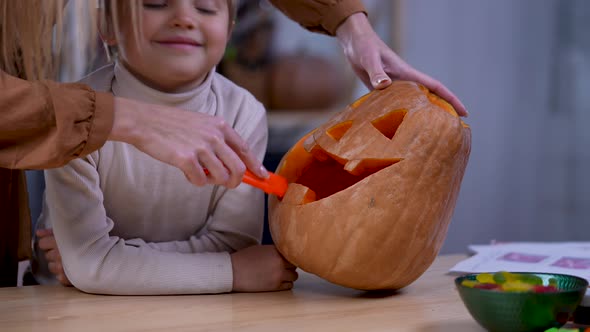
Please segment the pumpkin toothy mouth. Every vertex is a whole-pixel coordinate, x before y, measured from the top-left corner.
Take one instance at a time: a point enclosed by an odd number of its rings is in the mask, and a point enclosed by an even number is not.
[[[319,200],[351,187],[358,182],[371,175],[400,161],[400,159],[389,160],[363,160],[358,164],[362,164],[362,170],[357,174],[353,174],[346,170],[343,165],[333,158],[329,158],[321,161],[312,156],[313,160],[302,170],[301,175],[294,182],[304,186],[308,188],[315,193],[315,200]]]

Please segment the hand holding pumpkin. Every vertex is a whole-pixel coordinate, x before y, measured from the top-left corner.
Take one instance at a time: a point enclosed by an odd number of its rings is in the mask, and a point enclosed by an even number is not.
[[[238,292],[257,292],[287,290],[293,288],[293,283],[298,277],[295,266],[285,260],[273,245],[259,245],[246,248],[231,254],[231,258],[233,274],[233,291]]]
[[[460,116],[467,116],[468,112],[465,107],[455,95],[441,83],[433,78],[415,69],[404,61],[389,47],[376,34],[364,13],[357,13],[348,17],[337,29],[336,35],[342,48],[348,60],[359,77],[369,89],[382,89],[390,85],[392,80],[408,80],[422,84],[437,95],[449,102]]]

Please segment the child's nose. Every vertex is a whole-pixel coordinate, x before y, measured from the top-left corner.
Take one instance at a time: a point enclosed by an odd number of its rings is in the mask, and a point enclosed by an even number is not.
[[[171,23],[174,27],[179,28],[186,29],[190,30],[195,29],[195,23],[193,19],[188,15],[185,13],[176,13]]]
[[[176,28],[188,29],[191,30],[196,28],[196,24],[194,15],[191,15],[193,10],[191,1],[185,2],[187,1],[179,1],[174,8],[173,15],[174,15],[170,23]]]

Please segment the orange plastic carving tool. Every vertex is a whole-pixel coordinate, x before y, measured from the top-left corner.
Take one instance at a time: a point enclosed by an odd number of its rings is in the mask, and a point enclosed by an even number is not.
[[[260,178],[253,174],[250,170],[246,170],[244,175],[242,181],[243,182],[260,189],[269,194],[273,194],[281,198],[285,195],[288,185],[287,179],[282,176],[276,174],[269,171],[269,177],[265,179]],[[209,172],[206,168],[204,173],[209,174]]]
[[[269,172],[269,177],[265,179],[260,178],[255,175],[248,170],[247,170],[244,175],[242,182],[246,183],[250,185],[258,188],[269,194],[277,195],[281,199],[285,194],[288,187],[288,183],[286,178],[271,172]]]

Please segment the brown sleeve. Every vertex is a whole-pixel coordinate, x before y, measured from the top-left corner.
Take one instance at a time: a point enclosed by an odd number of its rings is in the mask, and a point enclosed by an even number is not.
[[[32,82],[19,79],[0,71],[0,167],[8,168],[31,169],[49,168],[62,166],[72,159],[85,155],[101,147],[106,140],[112,128],[114,115],[113,96],[109,94],[96,92],[84,85],[72,83],[62,84],[49,81],[40,81]]]
[[[351,15],[358,12],[362,12],[366,14],[366,9],[360,0],[270,0],[272,4],[283,12],[287,16],[301,25],[305,28],[311,31],[318,32],[330,35],[335,35],[337,27],[347,18]]]

